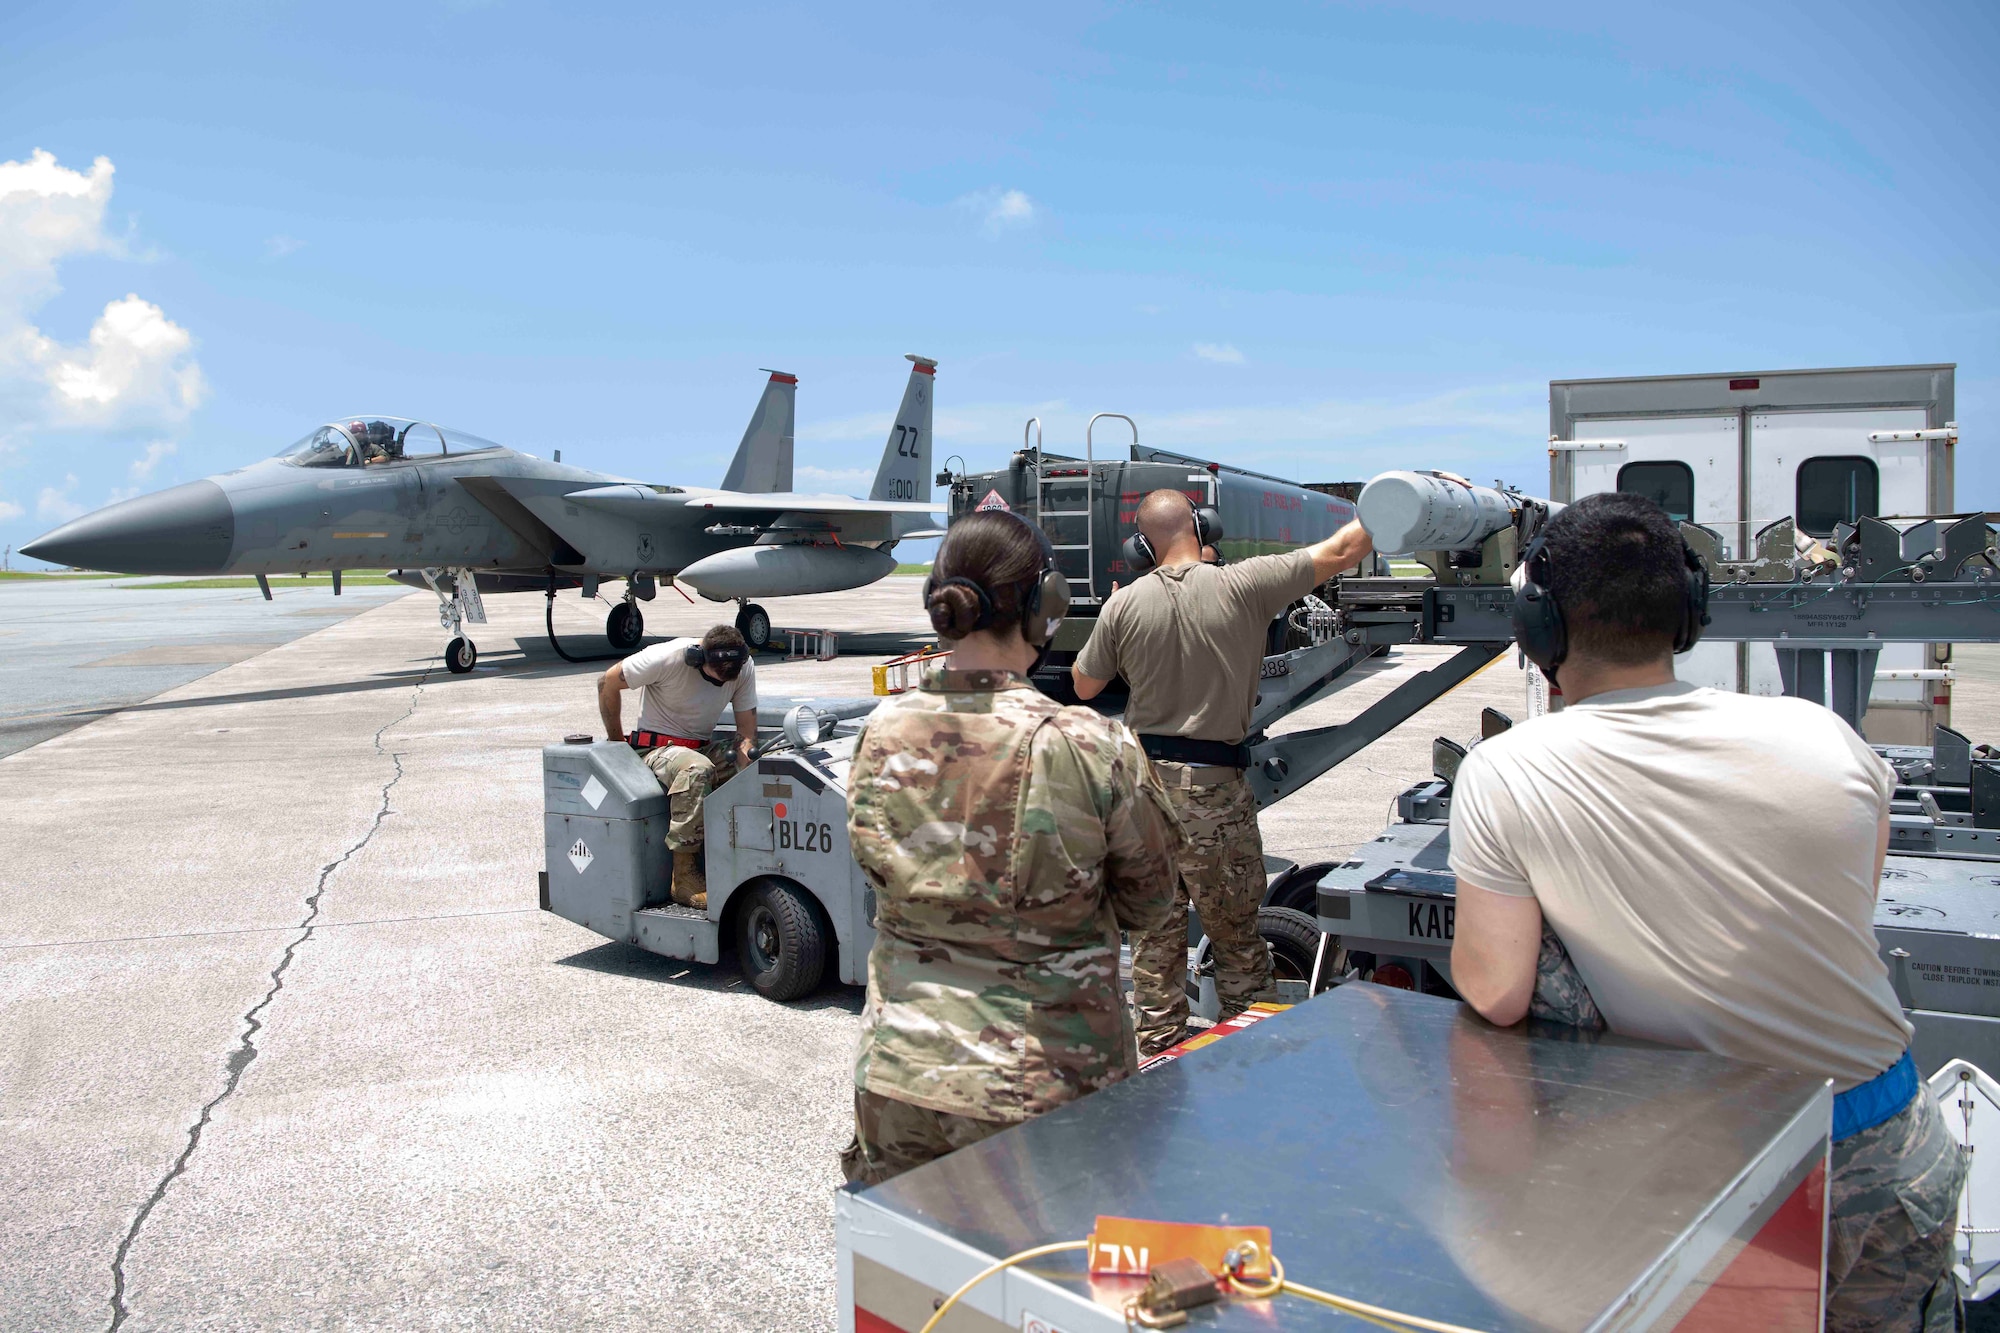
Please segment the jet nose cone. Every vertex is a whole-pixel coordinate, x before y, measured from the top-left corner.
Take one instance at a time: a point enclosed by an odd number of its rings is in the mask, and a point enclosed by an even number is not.
[[[235,515],[226,493],[214,481],[202,480],[117,503],[78,518],[19,548],[21,554],[53,563],[112,572],[136,574],[209,574],[223,571],[230,557],[235,531]]]

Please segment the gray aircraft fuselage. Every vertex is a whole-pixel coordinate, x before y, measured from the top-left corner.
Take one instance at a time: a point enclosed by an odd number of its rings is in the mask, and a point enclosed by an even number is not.
[[[266,575],[387,568],[403,581],[437,590],[447,629],[485,620],[476,592],[580,587],[590,597],[602,579],[627,580],[626,599],[606,620],[613,647],[635,646],[644,624],[636,602],[653,597],[656,577],[678,578],[712,601],[739,601],[738,626],[756,648],[769,641],[769,616],[750,598],[834,591],[866,585],[892,571],[897,540],[931,532],[929,454],[933,360],[911,355],[912,367],[869,499],[790,491],[794,376],[774,371],[729,472],[731,489],[651,485],[538,458],[479,438],[402,417],[362,416],[322,426],[275,458],[88,513],[19,548],[32,559],[127,574]],[[468,670],[475,655],[462,637],[447,652],[454,671]]]
[[[699,507],[699,492],[674,493],[495,446],[466,454],[394,460],[367,466],[301,466],[285,456],[113,505],[72,521],[21,549],[24,553],[50,562],[136,574],[284,574],[336,569],[459,567],[527,572],[670,574],[708,555],[743,544],[743,537],[706,533],[718,517]],[[564,495],[585,488],[624,484],[658,496],[643,520],[597,510],[586,517]],[[733,513],[730,522],[747,524],[777,516]]]

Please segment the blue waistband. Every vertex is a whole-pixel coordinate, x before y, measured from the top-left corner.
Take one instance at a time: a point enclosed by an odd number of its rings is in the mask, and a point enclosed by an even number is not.
[[[1836,1095],[1834,1099],[1831,1138],[1838,1141],[1882,1124],[1903,1110],[1917,1093],[1918,1078],[1912,1055],[1907,1049],[1898,1061],[1876,1077]]]

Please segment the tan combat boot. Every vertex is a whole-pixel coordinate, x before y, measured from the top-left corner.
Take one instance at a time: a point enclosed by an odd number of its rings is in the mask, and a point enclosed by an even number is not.
[[[674,904],[705,911],[707,903],[705,876],[700,864],[699,853],[691,848],[678,848],[673,851],[673,870],[669,896]]]

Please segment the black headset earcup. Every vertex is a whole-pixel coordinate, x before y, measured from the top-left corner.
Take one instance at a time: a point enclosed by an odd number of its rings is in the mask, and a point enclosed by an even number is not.
[[[706,655],[700,644],[696,643],[688,646],[684,651],[684,661],[691,667],[700,668],[705,664]]]
[[[1125,539],[1122,548],[1123,557],[1129,569],[1135,574],[1147,572],[1156,564],[1156,558],[1150,543],[1143,533],[1135,532]]]
[[[1022,626],[1023,637],[1031,646],[1046,647],[1053,637],[1054,630],[1066,616],[1070,605],[1069,582],[1051,557],[1046,565],[1042,576],[1033,587],[1023,611]]]
[[[1700,641],[1703,628],[1711,622],[1707,609],[1710,583],[1706,565],[1684,540],[1683,555],[1686,568],[1682,624],[1674,645],[1674,653],[1679,654],[1687,652]]]
[[[1224,535],[1223,526],[1218,512],[1214,507],[1197,505],[1194,510],[1197,539],[1200,545],[1210,547],[1216,546]]]
[[[1559,607],[1548,586],[1547,558],[1544,538],[1537,537],[1523,556],[1514,590],[1512,625],[1515,641],[1525,656],[1553,680],[1567,653],[1567,631]]]

